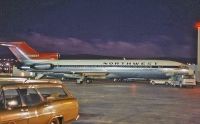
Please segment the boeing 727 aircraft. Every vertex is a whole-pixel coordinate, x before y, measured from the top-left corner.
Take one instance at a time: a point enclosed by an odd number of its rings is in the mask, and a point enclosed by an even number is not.
[[[153,79],[158,79],[169,78],[174,75],[185,75],[183,74],[193,73],[193,71],[188,68],[185,64],[179,62],[167,60],[111,60],[107,59],[101,60],[58,60],[57,54],[52,54],[55,55],[52,58],[47,55],[42,57],[38,57],[38,52],[33,50],[30,46],[24,42],[0,42],[0,45],[9,47],[12,52],[21,63],[21,65],[17,68],[27,71],[34,72],[38,74],[37,79],[45,75],[61,75],[67,78],[76,78],[77,82],[81,83],[86,80],[99,79],[121,79],[130,78]]]

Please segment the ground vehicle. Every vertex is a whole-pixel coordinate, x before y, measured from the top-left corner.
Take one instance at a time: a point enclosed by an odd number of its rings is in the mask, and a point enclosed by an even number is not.
[[[168,82],[168,79],[151,79],[150,82],[150,84],[154,85],[159,84],[166,84],[167,86]]]
[[[15,82],[0,82],[0,124],[62,124],[65,122],[70,122],[73,120],[78,119],[79,115],[78,114],[78,102],[64,86],[63,84],[54,82],[37,81],[37,84],[33,81],[26,81],[25,83]]]
[[[187,86],[195,86],[196,84],[196,82],[195,75],[176,75],[170,78],[168,83],[173,86],[180,86],[178,87]]]

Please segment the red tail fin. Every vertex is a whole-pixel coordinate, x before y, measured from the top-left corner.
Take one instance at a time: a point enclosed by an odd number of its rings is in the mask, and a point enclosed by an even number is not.
[[[7,44],[10,44],[16,46],[16,48],[12,48],[12,49],[8,46],[13,53],[14,55],[15,53],[15,49],[18,48],[24,53],[31,59],[52,59],[56,60],[59,59],[59,53],[41,53],[37,51],[28,45],[26,42],[22,41],[18,41],[16,42],[7,42]]]
[[[60,57],[59,53],[41,53],[32,48],[25,42],[15,42],[17,46],[25,52],[28,56],[29,57],[32,59],[55,59],[55,60],[59,59],[59,55]]]
[[[37,57],[39,56],[39,52],[29,46],[26,42],[22,41],[17,42],[19,41],[15,42],[11,42],[12,45],[14,45],[20,49],[25,53],[26,53],[28,57],[32,58]]]

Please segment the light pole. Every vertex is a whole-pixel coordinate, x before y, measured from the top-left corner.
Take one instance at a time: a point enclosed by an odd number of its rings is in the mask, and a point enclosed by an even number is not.
[[[197,22],[195,26],[197,28],[198,32],[198,36],[197,49],[197,67],[196,76],[197,82],[200,82],[200,22]]]

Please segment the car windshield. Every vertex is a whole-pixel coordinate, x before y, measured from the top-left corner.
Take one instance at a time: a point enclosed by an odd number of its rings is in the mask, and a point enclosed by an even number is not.
[[[38,90],[44,98],[45,100],[47,97],[62,98],[67,97],[67,93],[61,88],[63,87],[44,87],[42,88],[38,88]]]
[[[194,75],[184,75],[183,78],[186,79],[194,79]]]

